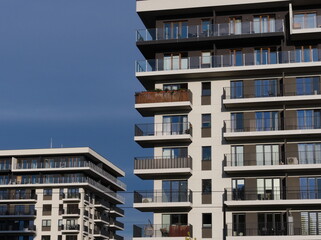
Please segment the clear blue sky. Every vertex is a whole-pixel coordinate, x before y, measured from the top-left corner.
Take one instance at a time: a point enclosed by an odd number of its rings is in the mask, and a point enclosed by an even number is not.
[[[46,148],[50,146],[50,138],[52,138],[54,147],[73,147],[90,146],[126,171],[125,181],[128,186],[128,191],[151,189],[151,183],[143,182],[133,175],[133,157],[138,156],[148,156],[153,152],[141,148],[133,141],[134,123],[146,121],[134,110],[134,92],[143,89],[134,74],[134,61],[142,58],[135,46],[135,29],[143,27],[135,11],[136,0],[0,0],[0,149]],[[125,194],[127,199],[126,206],[125,231],[121,233],[127,239],[131,239],[132,223],[148,223],[149,214],[144,214],[132,209],[132,194]]]

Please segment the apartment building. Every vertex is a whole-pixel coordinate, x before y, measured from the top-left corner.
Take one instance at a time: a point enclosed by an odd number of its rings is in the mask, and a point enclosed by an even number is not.
[[[124,199],[117,192],[126,190],[126,185],[118,178],[124,176],[124,172],[105,158],[89,148],[53,148],[49,149],[7,150],[0,150],[0,240],[94,240],[113,239],[117,240],[124,239],[115,233],[119,230],[123,230],[124,225],[116,219],[124,216],[124,211],[116,205],[124,203]]]
[[[313,0],[196,0],[136,0],[137,11],[146,29],[136,31],[136,44],[145,59],[136,61],[136,76],[146,90],[135,94],[135,108],[144,117],[153,117],[154,123],[135,125],[135,140],[142,148],[153,148],[154,156],[136,158],[134,173],[143,180],[153,180],[153,189],[137,190],[134,195],[134,207],[143,212],[153,212],[153,222],[142,222],[133,226],[133,239],[183,239],[193,237],[199,239],[254,240],[267,239],[321,239],[321,24],[321,2]]]

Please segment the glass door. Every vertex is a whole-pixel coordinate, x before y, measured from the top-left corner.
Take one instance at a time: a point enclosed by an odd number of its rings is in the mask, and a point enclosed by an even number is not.
[[[242,154],[244,154],[243,150],[244,152],[244,147],[242,146],[232,146],[231,150],[232,152],[231,160],[232,162],[232,166],[244,166],[244,155]],[[251,165],[250,163],[249,165]]]
[[[229,23],[230,21],[230,34],[241,34],[242,32],[242,18],[240,17],[232,17],[234,18],[230,18]]]

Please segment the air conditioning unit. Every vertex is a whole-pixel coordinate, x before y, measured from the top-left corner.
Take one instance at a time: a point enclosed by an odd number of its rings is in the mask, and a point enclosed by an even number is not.
[[[298,161],[297,157],[288,157],[287,160],[287,164],[289,165],[293,165],[298,164]]]
[[[142,198],[142,203],[148,203],[152,202],[152,198]]]

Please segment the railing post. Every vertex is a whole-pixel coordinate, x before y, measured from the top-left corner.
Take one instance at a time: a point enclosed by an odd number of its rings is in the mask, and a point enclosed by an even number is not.
[[[158,28],[155,28],[155,40],[158,40]]]
[[[187,37],[186,37],[188,40],[189,36],[189,26],[187,26]]]
[[[245,53],[243,53],[243,66],[245,66]]]
[[[145,41],[147,41],[147,34],[148,30],[146,28],[145,33]]]
[[[147,60],[144,61],[146,61],[145,72],[149,72],[147,70]]]
[[[197,30],[196,28],[197,33],[196,34],[197,38],[199,38],[199,25],[197,25]]]
[[[290,59],[291,55],[290,57],[290,51],[288,51],[288,63],[290,63]]]

